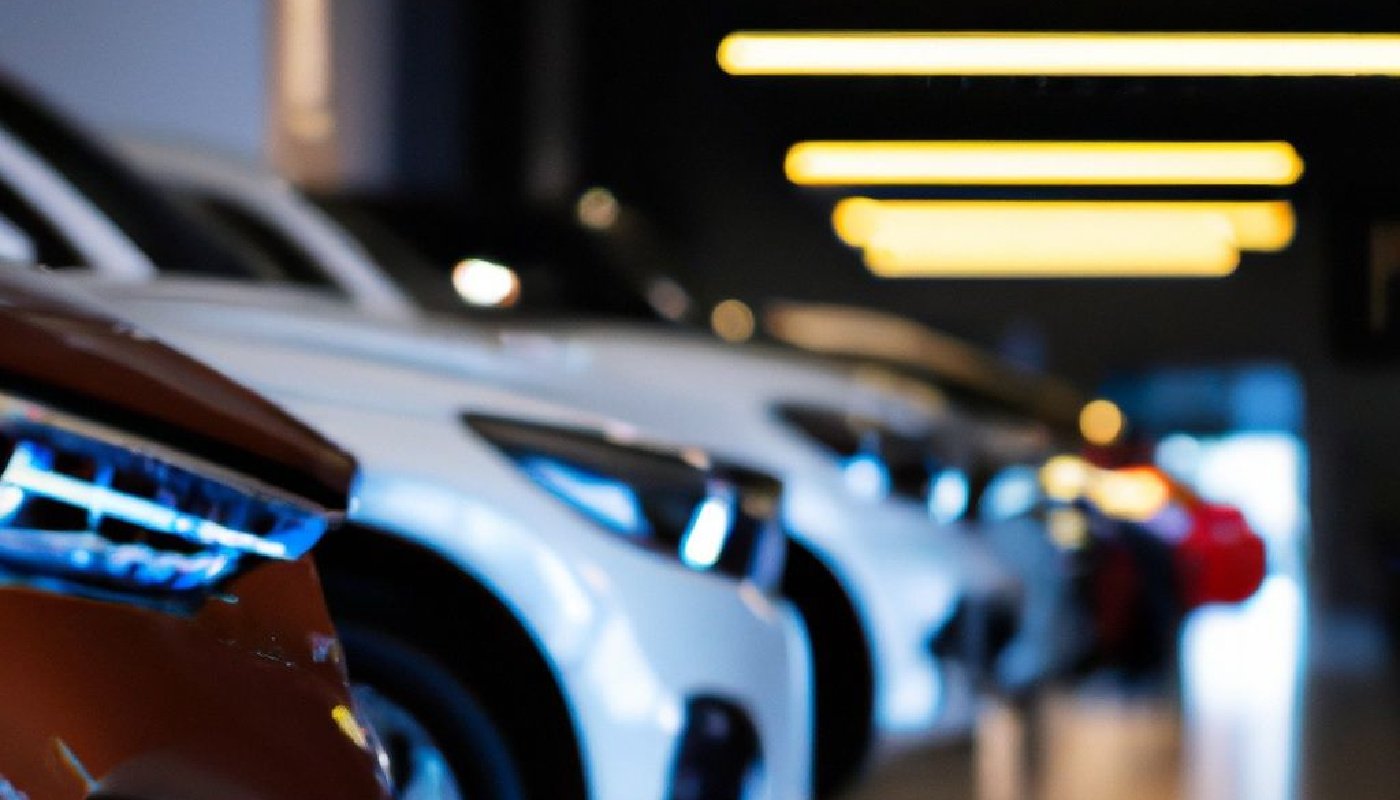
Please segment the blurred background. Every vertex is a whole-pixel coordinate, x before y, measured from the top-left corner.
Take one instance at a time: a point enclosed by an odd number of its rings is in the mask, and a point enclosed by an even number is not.
[[[1400,627],[1400,133],[1400,80],[1380,75],[1039,75],[1036,65],[995,75],[755,74],[720,43],[736,31],[1189,31],[1381,33],[1400,30],[1400,7],[1385,3],[1170,2],[840,2],[579,0],[9,0],[0,7],[0,69],[100,133],[207,150],[274,169],[386,247],[412,242],[418,281],[455,280],[463,301],[515,315],[619,315],[707,327],[726,340],[803,339],[807,329],[774,311],[795,302],[856,306],[900,315],[998,354],[1023,378],[1051,376],[1111,401],[1132,423],[1127,436],[1159,467],[1210,501],[1235,505],[1269,546],[1269,577],[1246,604],[1195,611],[1180,633],[1180,687],[1089,683],[1028,713],[988,713],[976,745],[910,755],[858,791],[860,797],[1123,797],[1200,798],[1391,797],[1400,774],[1400,687],[1393,664]],[[859,213],[932,213],[919,224],[1043,233],[1035,219],[983,220],[1010,201],[1217,203],[1261,216],[1256,242],[1236,230],[1238,249],[1202,254],[1182,235],[1108,216],[1100,247],[1129,246],[1091,277],[989,269],[989,239],[940,261],[915,242],[875,241]],[[1001,143],[992,160],[1028,141],[1284,143],[1284,172],[1271,178],[1200,176],[1148,184],[918,175],[871,143],[951,140]],[[884,357],[922,359],[930,346],[911,333],[881,337]],[[793,146],[830,140],[866,145],[853,159],[824,161]],[[1072,429],[1092,422],[1042,397],[1031,405],[1047,424]],[[1039,241],[1038,263],[1079,241],[1062,229]]]

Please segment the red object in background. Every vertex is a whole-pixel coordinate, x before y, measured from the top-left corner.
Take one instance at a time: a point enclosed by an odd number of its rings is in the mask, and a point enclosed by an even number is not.
[[[1093,591],[1094,625],[1100,648],[1108,652],[1116,651],[1123,647],[1140,624],[1141,604],[1137,599],[1145,590],[1143,570],[1132,551],[1120,545],[1106,544],[1103,548],[1094,576]]]
[[[1266,574],[1266,548],[1262,539],[1252,531],[1241,512],[1232,506],[1198,502],[1190,506],[1191,526],[1185,538],[1176,547],[1176,558],[1181,581],[1182,599],[1188,611],[1210,603],[1239,603],[1251,597],[1262,583]]]

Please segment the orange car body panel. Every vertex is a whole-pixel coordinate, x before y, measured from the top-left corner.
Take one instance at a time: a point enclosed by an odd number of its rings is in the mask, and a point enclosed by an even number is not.
[[[87,599],[23,579],[0,582],[0,798],[42,800],[100,796],[130,800],[254,798],[382,798],[386,794],[371,743],[355,719],[339,647],[311,559],[261,564],[183,612],[143,602]],[[0,389],[125,430],[298,494],[330,511],[343,511],[354,479],[353,459],[261,398],[128,327],[47,292],[35,277],[2,275],[0,290]]]
[[[0,677],[0,777],[30,798],[82,798],[94,791],[125,798],[378,798],[382,792],[372,754],[348,714],[349,700],[334,631],[323,607],[313,566],[307,560],[264,565],[232,584],[228,598],[211,598],[194,616],[180,616],[130,605],[68,597],[26,588],[0,588],[0,640],[5,642]]]

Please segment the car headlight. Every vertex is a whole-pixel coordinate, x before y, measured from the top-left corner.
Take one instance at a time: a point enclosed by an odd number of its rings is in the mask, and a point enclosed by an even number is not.
[[[951,459],[937,455],[938,444],[932,434],[918,435],[898,431],[873,419],[800,404],[782,404],[775,409],[779,419],[817,444],[840,462],[848,488],[856,495],[870,499],[880,499],[889,496],[904,498],[926,505],[931,516],[939,523],[950,523],[962,518],[969,508],[970,488],[966,472]]]
[[[247,565],[262,560],[294,560],[307,552],[326,530],[327,518],[321,510],[251,480],[137,437],[21,399],[0,395],[0,577],[46,583],[62,588],[173,599],[214,588]]]
[[[776,586],[784,567],[786,540],[776,517],[782,487],[777,480],[756,471],[716,462],[697,452],[667,450],[615,439],[595,432],[468,413],[464,418],[468,426],[511,459],[530,479],[602,527],[643,548],[672,558],[697,571],[715,572],[750,581],[768,590]]]

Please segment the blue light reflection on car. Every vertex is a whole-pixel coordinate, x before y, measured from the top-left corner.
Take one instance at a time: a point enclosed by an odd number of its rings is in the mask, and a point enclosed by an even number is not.
[[[550,457],[536,455],[520,458],[519,463],[523,471],[543,487],[612,531],[631,537],[644,538],[654,533],[637,492],[625,482]],[[679,556],[684,565],[699,571],[709,570],[718,564],[730,537],[736,512],[734,492],[713,489],[697,504],[679,541]]]
[[[25,574],[84,579],[142,590],[180,592],[209,587],[234,572],[243,556],[282,560],[300,557],[324,534],[326,523],[320,515],[271,498],[263,498],[118,445],[62,429],[42,426],[9,432],[10,455],[0,476],[0,560]],[[152,496],[140,496],[119,488],[122,478],[148,482],[157,488]],[[88,473],[71,474],[54,466],[62,454],[89,465]],[[206,509],[216,518],[181,510],[186,502]],[[136,530],[114,537],[110,524],[126,525]]]
[[[56,473],[40,466],[34,445],[23,442],[18,444],[9,463],[0,479],[0,483],[14,487],[26,493],[49,498],[88,509],[95,515],[116,519],[199,544],[220,546],[273,559],[286,559],[289,555],[287,544],[234,530],[210,521],[178,512],[147,499],[133,496],[114,489]]]
[[[649,535],[651,530],[635,491],[625,483],[542,455],[520,459],[520,467],[537,482],[551,492],[615,532],[638,537]]]

